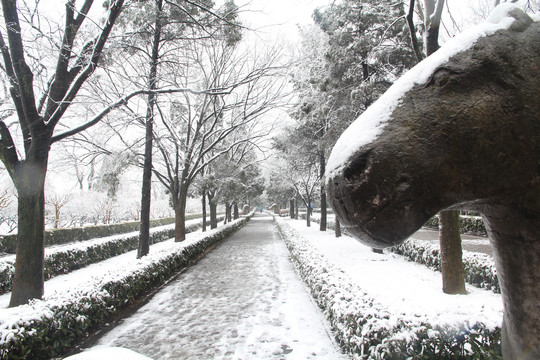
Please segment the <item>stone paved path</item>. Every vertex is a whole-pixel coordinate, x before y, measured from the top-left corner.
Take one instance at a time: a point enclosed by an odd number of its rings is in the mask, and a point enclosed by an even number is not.
[[[272,216],[257,215],[243,228],[206,255],[197,265],[193,266],[153,297],[151,301],[98,340],[97,345],[125,347],[155,359],[303,359],[334,360],[347,359],[329,337],[326,323],[295,271],[286,248],[275,228]]]

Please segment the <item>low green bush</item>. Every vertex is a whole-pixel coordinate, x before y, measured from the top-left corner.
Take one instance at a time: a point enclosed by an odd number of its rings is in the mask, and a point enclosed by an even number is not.
[[[501,328],[488,329],[481,323],[463,324],[462,328],[433,326],[429,323],[409,318],[406,319],[397,314],[392,314],[382,305],[372,298],[352,282],[348,276],[327,261],[322,254],[314,249],[301,235],[296,232],[283,220],[277,218],[278,228],[291,254],[291,258],[301,277],[307,285],[319,307],[323,310],[331,325],[334,336],[340,345],[357,359],[400,359],[502,359],[500,344]]]
[[[500,293],[500,287],[493,258],[487,254],[475,253],[467,251],[463,251],[462,260],[465,273],[465,281],[470,284],[493,291],[495,293]],[[425,265],[434,270],[441,271],[440,256],[439,246],[428,242],[408,239],[401,244],[390,248],[388,250],[403,256],[409,260]]]
[[[495,293],[500,293],[500,287],[493,258],[486,254],[476,253],[464,251],[462,257],[465,274],[465,281],[470,284],[493,291]],[[387,249],[387,250],[403,256],[407,259],[427,266],[433,270],[441,271],[440,256],[439,246],[427,242],[408,239],[401,244]],[[333,229],[335,225],[334,221],[330,221],[326,224],[329,229]],[[350,236],[345,228],[342,228],[342,234]],[[313,218],[313,222],[319,222],[319,218]]]
[[[9,313],[0,320],[0,358],[6,360],[31,359],[40,360],[59,356],[89,334],[92,330],[108,321],[112,315],[117,313],[153,288],[160,285],[205,252],[210,247],[222,240],[247,223],[250,218],[243,218],[210,232],[201,234],[197,239],[190,239],[174,245],[170,251],[151,254],[135,261],[130,268],[124,270],[113,279],[98,281],[86,289],[64,294],[59,294],[46,300],[37,300],[17,308],[13,314]]]
[[[139,234],[134,232],[124,235],[117,235],[110,238],[104,238],[63,247],[46,255],[44,259],[44,276],[45,280],[82,268],[88,265],[120,255],[138,248],[138,242]],[[0,294],[8,292],[12,289],[15,258],[12,256],[0,260]],[[150,230],[150,243],[157,243],[174,237],[174,227],[172,226],[164,229],[154,228]],[[197,223],[186,226],[186,233],[195,231],[201,227],[201,223]]]
[[[470,234],[482,236],[487,236],[487,232],[484,224],[480,216],[460,215],[460,232]],[[439,217],[434,215],[424,226],[431,228],[439,229]]]
[[[60,229],[53,229],[45,231],[45,246],[59,245],[74,242],[78,242],[130,232],[139,231],[140,221],[133,221],[115,224],[93,225],[89,226]],[[10,235],[0,236],[0,253],[14,254],[16,250],[17,235]],[[164,218],[151,220],[150,226],[155,227],[172,224],[176,221],[173,216],[172,218]],[[201,217],[201,214],[190,214],[186,216],[186,221]]]

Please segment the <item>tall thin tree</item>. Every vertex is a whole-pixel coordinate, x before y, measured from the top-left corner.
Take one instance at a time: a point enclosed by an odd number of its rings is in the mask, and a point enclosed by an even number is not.
[[[116,106],[109,106],[88,122],[74,129],[55,135],[55,129],[74,101],[81,88],[94,72],[97,67],[110,33],[124,5],[124,0],[115,0],[110,2],[105,20],[94,38],[77,47],[78,34],[93,4],[93,0],[85,0],[77,10],[75,0],[69,0],[65,7],[65,21],[55,67],[52,69],[54,74],[44,87],[43,95],[38,99],[35,92],[36,86],[34,82],[38,74],[34,73],[30,65],[33,60],[26,49],[24,32],[34,30],[21,27],[17,2],[13,0],[2,0],[3,17],[7,36],[7,44],[4,39],[4,35],[0,33],[0,45],[3,63],[2,69],[9,79],[11,99],[15,107],[22,135],[23,152],[19,152],[12,133],[4,121],[0,121],[0,158],[15,185],[18,195],[18,238],[14,280],[10,306],[15,306],[26,303],[30,299],[42,297],[44,289],[43,269],[44,247],[44,187],[51,145],[67,137],[84,130],[98,122]]]

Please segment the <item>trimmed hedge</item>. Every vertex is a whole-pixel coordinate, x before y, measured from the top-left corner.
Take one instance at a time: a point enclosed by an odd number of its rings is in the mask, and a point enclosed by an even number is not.
[[[460,232],[480,236],[487,236],[487,232],[484,224],[480,216],[460,215]],[[438,229],[439,227],[439,221],[438,214],[432,218],[428,220],[424,226],[429,228]],[[333,229],[335,225],[335,221],[327,221],[327,226],[329,229]],[[317,218],[311,217],[311,221],[319,223],[321,219]],[[300,216],[304,221],[306,217],[306,213],[301,213]],[[346,233],[346,229],[342,228],[342,232]]]
[[[494,261],[492,257],[486,254],[475,253],[464,250],[462,258],[465,275],[465,281],[470,284],[493,291],[495,293],[501,293]],[[403,256],[409,260],[425,265],[430,268],[437,271],[441,271],[440,256],[439,246],[428,242],[408,239],[401,244],[390,248],[388,250]]]
[[[90,226],[45,230],[45,246],[58,245],[74,242],[78,242],[130,232],[139,231],[140,221],[127,222],[115,224],[93,225]],[[0,253],[15,254],[16,248],[17,234],[11,235],[0,236]],[[176,218],[164,218],[151,220],[150,226],[155,227],[173,224]],[[191,214],[186,216],[186,221],[200,217],[200,214]]]
[[[498,359],[502,359],[500,346],[501,328],[488,329],[482,323],[464,324],[461,328],[436,326],[420,321],[414,322],[389,313],[387,309],[353,283],[348,276],[331,264],[300,235],[281,219],[276,219],[279,230],[291,254],[291,258],[302,278],[309,288],[313,297],[325,314],[331,325],[334,336],[343,349],[360,359]]]
[[[462,259],[465,273],[465,281],[475,286],[490,290],[496,293],[501,293],[494,261],[492,257],[486,254],[476,253],[464,250]],[[403,256],[407,259],[424,265],[434,270],[441,272],[440,257],[440,253],[439,246],[428,242],[416,240],[406,239],[402,244],[385,249]],[[332,220],[327,223],[327,229],[333,229],[335,224]],[[342,233],[346,235],[351,236],[347,231],[346,228],[342,228]],[[320,219],[312,219],[312,221],[318,223]]]
[[[479,216],[461,215],[459,216],[460,222],[460,232],[475,235],[483,236],[487,236],[487,231],[484,224],[482,218]],[[439,228],[439,219],[438,214],[429,220],[424,226],[437,229]]]
[[[177,243],[168,251],[149,255],[137,260],[128,268],[122,268],[114,279],[97,281],[87,289],[76,291],[45,300],[38,300],[14,309],[14,314],[0,320],[0,358],[7,360],[16,359],[47,359],[60,355],[88,335],[90,331],[104,324],[114,315],[153,288],[162,284],[201,255],[209,248],[222,240],[247,223],[249,216],[206,233],[202,233],[198,238]]]
[[[82,268],[88,265],[120,255],[138,248],[138,242],[139,236],[138,232],[133,232],[123,235],[117,235],[113,237],[100,239],[93,241],[88,241],[82,244],[73,244],[73,246],[65,246],[46,255],[44,259],[44,276],[45,280]],[[0,260],[0,294],[11,291],[13,281],[15,258],[11,256]],[[150,232],[150,243],[157,243],[174,237],[175,233],[174,226],[165,228],[153,228]],[[186,233],[195,231],[201,227],[201,223],[186,225]]]

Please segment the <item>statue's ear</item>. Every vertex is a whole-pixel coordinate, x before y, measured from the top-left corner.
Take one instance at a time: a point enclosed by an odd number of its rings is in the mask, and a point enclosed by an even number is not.
[[[515,19],[509,27],[505,26],[508,30],[518,32],[522,32],[526,30],[534,21],[531,17],[524,12],[519,6],[513,3],[502,3],[495,7],[491,12],[486,20],[487,23],[497,24],[501,24],[505,23],[513,18]]]
[[[522,32],[526,30],[534,21],[530,16],[526,14],[523,10],[519,9],[514,9],[509,12],[509,16],[510,15],[516,19],[510,27],[509,29],[512,31],[518,32]]]

